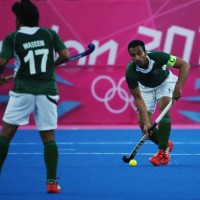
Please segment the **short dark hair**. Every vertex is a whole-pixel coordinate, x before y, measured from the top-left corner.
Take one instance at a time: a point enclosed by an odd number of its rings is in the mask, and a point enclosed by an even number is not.
[[[132,48],[136,47],[137,46],[141,46],[144,51],[146,51],[144,42],[140,40],[132,40],[128,45],[128,51],[129,53],[129,49]]]
[[[24,26],[35,27],[33,26],[38,26],[39,22],[39,12],[36,6],[29,0],[22,0],[19,2],[15,2],[12,7],[12,10],[15,15],[20,21]]]

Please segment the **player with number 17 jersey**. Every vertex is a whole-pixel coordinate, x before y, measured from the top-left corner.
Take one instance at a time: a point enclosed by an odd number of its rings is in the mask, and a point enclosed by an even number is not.
[[[28,93],[36,95],[57,95],[58,93],[55,78],[54,52],[59,52],[64,49],[66,49],[66,47],[56,32],[50,29],[38,27],[29,27],[23,26],[13,32],[6,37],[3,43],[1,57],[5,58],[9,61],[13,56],[15,60],[15,64],[14,75],[15,81],[13,91],[17,93]]]

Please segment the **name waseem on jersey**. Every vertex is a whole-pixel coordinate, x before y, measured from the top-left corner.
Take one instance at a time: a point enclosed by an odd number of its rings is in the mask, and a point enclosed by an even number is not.
[[[25,50],[28,49],[38,47],[45,46],[44,40],[37,40],[35,41],[34,41],[23,43],[23,46]]]

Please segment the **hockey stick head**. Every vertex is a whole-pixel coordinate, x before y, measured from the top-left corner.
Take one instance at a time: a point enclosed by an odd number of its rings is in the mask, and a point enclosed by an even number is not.
[[[67,60],[65,61],[68,62],[73,61],[81,58],[90,54],[94,51],[95,47],[95,45],[91,43],[91,44],[88,45],[88,49],[85,51],[74,56],[72,56]]]
[[[88,45],[88,50],[89,48],[90,52],[93,52],[95,48],[95,45],[91,43],[91,44]]]
[[[129,163],[130,161],[131,160],[135,157],[137,153],[143,144],[148,138],[149,137],[145,134],[146,135],[143,135],[141,139],[135,147],[129,156],[130,157],[123,156],[122,159],[125,163]]]
[[[129,163],[131,159],[132,160],[133,159],[133,155],[129,156],[130,157],[123,156],[122,159],[125,163]]]

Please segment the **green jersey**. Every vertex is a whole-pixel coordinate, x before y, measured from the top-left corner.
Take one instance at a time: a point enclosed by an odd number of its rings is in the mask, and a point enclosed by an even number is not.
[[[14,76],[15,81],[13,91],[17,93],[28,93],[36,95],[57,95],[58,93],[55,77],[54,52],[59,52],[64,49],[66,49],[66,47],[56,32],[50,29],[37,27],[22,27],[14,32],[6,36],[3,42],[2,51],[0,54],[0,57],[9,60],[14,57],[15,61]]]
[[[147,53],[147,57],[149,61],[149,65],[147,69],[143,69],[138,66],[132,61],[128,64],[126,71],[126,79],[129,89],[133,89],[139,86],[138,82],[143,85],[147,87],[153,88],[159,86],[168,76],[170,72],[166,65],[173,66],[176,60],[176,57],[164,52],[158,51],[151,51]]]

